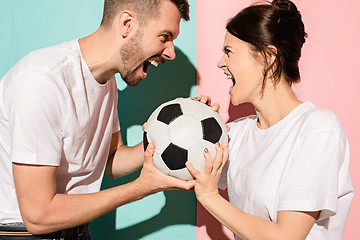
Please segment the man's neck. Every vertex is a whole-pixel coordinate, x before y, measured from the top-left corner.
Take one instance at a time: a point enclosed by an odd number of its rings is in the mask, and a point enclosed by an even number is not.
[[[118,71],[113,68],[112,55],[114,51],[112,49],[111,42],[107,38],[107,34],[104,34],[102,30],[98,29],[97,31],[90,35],[86,37],[79,39],[79,44],[82,55],[91,72],[93,76],[99,83],[103,84],[107,82],[110,78],[112,76]]]

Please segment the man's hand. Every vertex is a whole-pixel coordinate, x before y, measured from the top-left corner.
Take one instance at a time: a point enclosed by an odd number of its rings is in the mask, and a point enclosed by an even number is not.
[[[158,170],[154,164],[153,160],[153,156],[155,149],[154,143],[149,143],[149,144],[144,154],[144,162],[142,170],[140,176],[135,181],[141,189],[147,189],[148,193],[150,194],[162,191],[169,190],[177,189],[184,190],[190,190],[194,187],[195,181],[193,179],[185,181],[165,174]]]

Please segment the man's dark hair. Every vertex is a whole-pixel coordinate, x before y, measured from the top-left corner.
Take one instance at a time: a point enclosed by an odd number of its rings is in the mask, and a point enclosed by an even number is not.
[[[101,24],[106,27],[110,26],[114,17],[116,16],[118,12],[126,9],[134,11],[137,15],[140,22],[144,22],[149,19],[155,17],[159,14],[161,3],[163,1],[169,1],[173,3],[177,7],[182,18],[187,21],[190,19],[189,14],[189,4],[187,0],[105,0],[104,7],[103,16]]]

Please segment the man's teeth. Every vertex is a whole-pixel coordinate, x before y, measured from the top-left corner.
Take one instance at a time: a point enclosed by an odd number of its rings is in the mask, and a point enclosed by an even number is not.
[[[148,61],[154,66],[157,67],[159,63],[154,60],[150,60],[152,61]]]

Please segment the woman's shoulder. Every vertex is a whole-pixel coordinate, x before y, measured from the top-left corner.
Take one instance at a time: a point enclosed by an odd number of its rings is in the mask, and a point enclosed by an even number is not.
[[[255,121],[255,124],[257,120],[257,116],[255,115],[251,115],[243,117],[242,117],[235,120],[231,122],[227,123],[227,124],[230,128],[230,132],[233,132],[231,131],[242,129],[251,124],[254,124]]]
[[[341,129],[341,124],[335,113],[328,109],[316,107],[313,103],[309,102],[306,102],[302,104],[306,105],[305,106],[301,112],[300,112],[298,121],[306,126],[307,126],[317,131],[326,130],[330,130],[332,131],[336,129]]]

